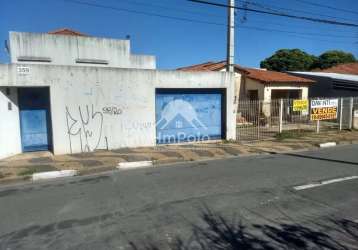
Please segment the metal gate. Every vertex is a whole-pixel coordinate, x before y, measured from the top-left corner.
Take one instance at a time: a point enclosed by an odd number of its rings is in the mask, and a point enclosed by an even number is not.
[[[48,88],[19,88],[18,93],[20,116],[21,134],[22,148],[24,152],[32,151],[36,151],[49,150],[51,146],[51,127],[50,116],[49,97],[49,93]]]
[[[336,119],[318,121],[312,121],[310,117],[310,108],[311,98],[308,102],[308,109],[305,111],[295,111],[293,107],[294,99],[276,99],[267,101],[259,100],[247,100],[239,101],[238,105],[237,122],[237,140],[242,141],[249,141],[269,139],[275,137],[277,134],[282,132],[289,133],[322,131],[352,129],[352,119],[354,107],[358,102],[358,98],[346,97],[348,98],[314,98],[314,100],[321,99],[338,99],[337,115]]]

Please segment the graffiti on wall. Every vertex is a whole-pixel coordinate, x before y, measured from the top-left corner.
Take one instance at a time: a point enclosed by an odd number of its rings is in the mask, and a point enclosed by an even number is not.
[[[102,110],[103,114],[112,115],[121,115],[123,112],[121,108],[114,106],[105,106],[107,107],[103,107]]]
[[[84,107],[78,106],[78,110],[74,112],[70,112],[69,108],[66,105],[66,112],[67,132],[69,139],[71,154],[73,151],[74,145],[80,144],[81,152],[89,152],[97,149],[100,143],[102,138],[103,122],[103,116],[102,112],[95,111],[94,106],[85,105]]]

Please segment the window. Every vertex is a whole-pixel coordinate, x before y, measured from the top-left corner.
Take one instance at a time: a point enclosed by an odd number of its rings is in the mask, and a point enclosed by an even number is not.
[[[76,63],[83,64],[94,64],[107,65],[108,63],[108,61],[107,60],[95,59],[82,59],[78,58],[77,60],[76,58]]]

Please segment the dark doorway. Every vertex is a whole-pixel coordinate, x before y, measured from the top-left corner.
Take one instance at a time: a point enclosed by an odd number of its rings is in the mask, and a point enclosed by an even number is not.
[[[36,88],[18,88],[18,97],[20,113],[20,118],[21,136],[22,146],[23,152],[40,151],[52,150],[52,129],[51,125],[49,89],[48,87],[40,87]]]
[[[259,99],[258,90],[248,90],[248,94],[249,100],[257,100]]]

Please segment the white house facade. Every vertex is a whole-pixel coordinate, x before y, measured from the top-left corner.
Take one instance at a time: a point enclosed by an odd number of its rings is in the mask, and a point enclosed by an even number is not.
[[[233,74],[222,72],[184,72],[155,69],[155,58],[151,56],[131,56],[129,49],[129,41],[60,34],[10,33],[10,64],[0,64],[0,158],[11,156],[22,152],[48,150],[56,154],[77,153],[131,147],[153,146],[160,144],[236,138],[235,78]]]

